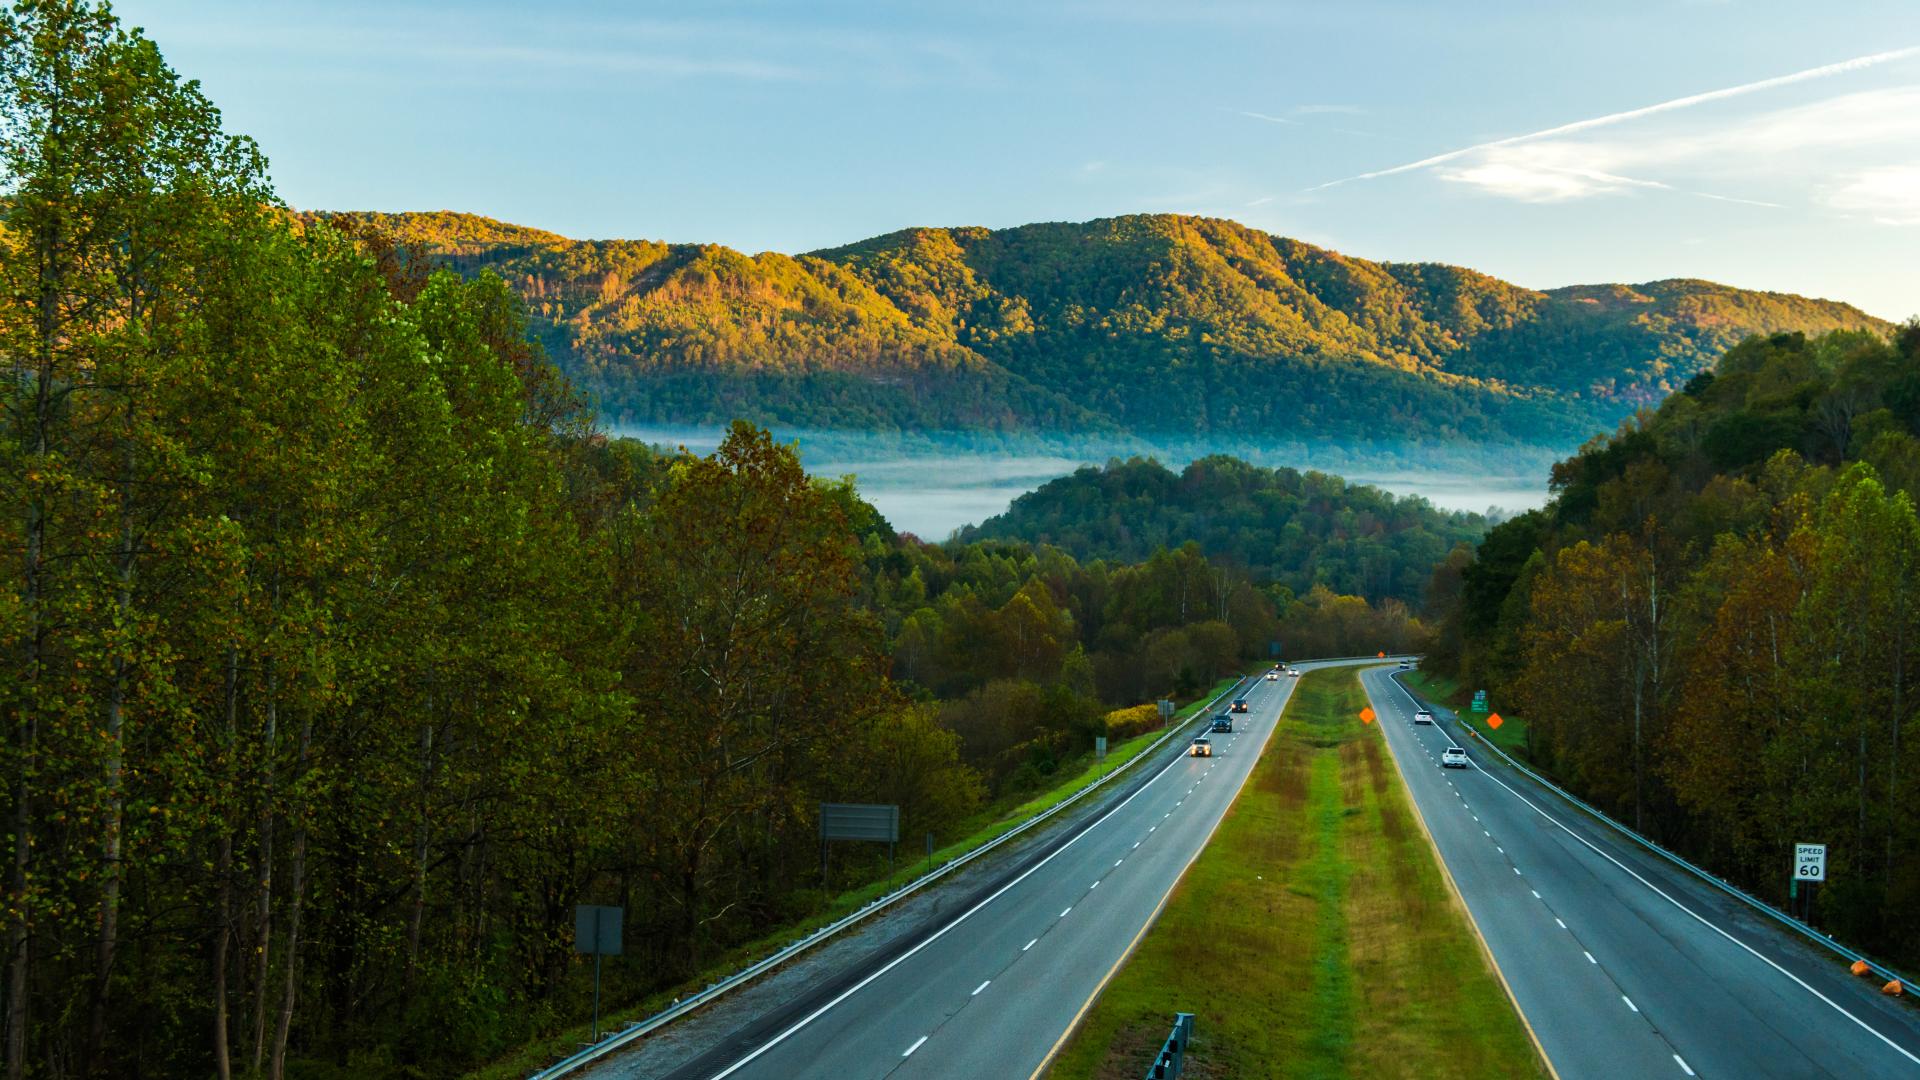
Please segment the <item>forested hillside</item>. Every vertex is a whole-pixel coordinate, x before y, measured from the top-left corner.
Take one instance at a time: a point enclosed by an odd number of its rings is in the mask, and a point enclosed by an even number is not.
[[[1910,963],[1920,957],[1920,925],[1910,915],[1920,898],[1920,772],[1911,765],[1920,653],[1920,540],[1920,325],[1908,324],[1892,341],[1871,333],[1779,334],[1739,344],[1660,407],[1556,467],[1551,505],[1493,528],[1472,558],[1452,558],[1435,576],[1429,601],[1441,631],[1429,664],[1491,691],[1496,706],[1527,717],[1535,760],[1589,798],[1761,895],[1783,903],[1794,843],[1829,844],[1829,880],[1813,898],[1815,924],[1849,942]]]
[[[445,1077],[585,1019],[591,982],[570,940],[576,903],[622,904],[626,954],[607,965],[608,998],[625,1003],[702,973],[717,955],[816,914],[881,857],[848,855],[830,880],[817,863],[816,809],[821,800],[897,802],[905,835],[957,839],[986,805],[1045,785],[1099,736],[1138,733],[1141,701],[1195,693],[1286,640],[1295,654],[1409,648],[1422,632],[1404,604],[1281,586],[1189,545],[1110,562],[1002,540],[934,547],[895,533],[849,485],[809,479],[795,449],[742,422],[712,455],[669,454],[605,435],[529,333],[523,302],[493,274],[436,271],[407,243],[364,221],[300,219],[277,203],[255,144],[226,132],[210,102],[100,6],[24,5],[0,16],[1,168],[0,343],[10,366],[0,430],[0,836],[8,857],[0,892],[2,1050],[10,1077]],[[541,247],[551,237],[467,220],[476,243]],[[902,318],[874,333],[922,334]]]
[[[1206,555],[1303,594],[1317,584],[1377,602],[1390,598],[1419,603],[1429,573],[1455,545],[1479,539],[1486,525],[1479,515],[1441,512],[1420,498],[1398,498],[1373,487],[1349,484],[1337,477],[1285,468],[1265,469],[1228,457],[1215,456],[1194,461],[1178,475],[1155,461],[1137,459],[1081,469],[1017,498],[1006,512],[961,532],[962,539],[1004,538],[1056,545],[1081,557],[1137,562],[1159,548],[1193,541]]]
[[[559,364],[618,422],[723,422],[735,416],[799,427],[1176,432],[1567,445],[1676,389],[1726,348],[1752,333],[1889,328],[1847,305],[1684,280],[1532,291],[1456,266],[1370,262],[1219,220],[1158,214],[1008,229],[916,228],[809,255],[742,254],[723,247],[627,241],[570,241],[464,214],[354,214],[467,272],[492,268],[527,301],[536,330]]]

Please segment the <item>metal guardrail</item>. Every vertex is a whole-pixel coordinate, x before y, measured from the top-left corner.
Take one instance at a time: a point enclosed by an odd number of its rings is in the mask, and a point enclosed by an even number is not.
[[[1206,703],[1185,720],[1169,726],[1164,734],[1124,763],[1092,781],[1068,797],[987,842],[869,902],[860,909],[797,940],[782,949],[640,1021],[633,1021],[623,1030],[586,1047],[535,1073],[528,1080],[549,1080],[566,1075],[662,1027],[779,966],[942,877],[1036,827],[1118,777],[1135,764],[1153,757],[1154,752],[1197,721],[1205,722],[1214,706],[1260,676],[1244,677]]]
[[[1176,1014],[1171,1033],[1146,1073],[1147,1080],[1177,1080],[1183,1070],[1185,1052],[1192,1033],[1194,1014],[1182,1012]]]
[[[1514,769],[1637,844],[1821,946],[1848,960],[1863,963],[1872,971],[1886,979],[1899,981],[1903,987],[1915,986],[1914,981],[1895,970],[1859,953],[1806,923],[1778,909],[1654,842],[1597,809],[1512,757],[1471,725],[1460,720],[1456,710],[1442,709],[1472,738],[1497,755]],[[1389,675],[1397,682],[1401,680],[1397,672]]]

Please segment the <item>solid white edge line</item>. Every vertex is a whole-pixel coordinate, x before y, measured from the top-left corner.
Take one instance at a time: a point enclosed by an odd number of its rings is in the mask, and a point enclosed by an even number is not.
[[[901,1056],[903,1058],[909,1057],[921,1046],[928,1041],[929,1036],[923,1035],[904,1051]]]
[[[712,1080],[720,1080],[733,1074],[924,949],[1038,871],[1095,830],[1101,824],[1119,812],[1150,788],[1185,757],[1177,756],[1133,793],[1042,860],[897,957],[796,1022],[713,1076]],[[1062,918],[1072,909],[1068,908],[1061,913]]]

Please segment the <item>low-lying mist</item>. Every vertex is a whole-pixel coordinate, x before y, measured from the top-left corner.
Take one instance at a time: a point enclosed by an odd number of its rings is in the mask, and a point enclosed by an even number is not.
[[[1174,470],[1209,454],[1227,454],[1259,465],[1320,471],[1403,495],[1418,495],[1443,509],[1481,512],[1499,519],[1545,503],[1548,467],[1572,448],[1507,445],[1423,444],[1409,440],[1351,443],[1258,440],[1242,436],[1078,437],[961,432],[895,433],[774,428],[777,438],[798,443],[806,469],[818,476],[855,476],[861,495],[878,508],[897,529],[936,540],[1002,512],[1018,496],[1080,467],[1132,456],[1154,457]],[[724,433],[719,427],[613,427],[612,434],[705,454],[717,447]]]

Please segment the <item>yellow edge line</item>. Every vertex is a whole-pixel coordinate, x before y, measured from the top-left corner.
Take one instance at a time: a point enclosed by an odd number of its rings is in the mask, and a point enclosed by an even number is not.
[[[1554,1080],[1562,1080],[1558,1074],[1493,954],[1455,882],[1420,809],[1417,799],[1413,797],[1400,760],[1382,730],[1381,734],[1402,780],[1402,787],[1408,803],[1441,871],[1453,904],[1464,916],[1487,963],[1496,976],[1526,1031],[1540,1061]],[[1365,691],[1371,705],[1373,695],[1369,689]]]
[[[1057,1057],[1065,1044],[1076,1031],[1090,1009],[1110,981],[1131,957],[1144,937],[1155,924],[1188,871],[1210,844],[1218,829],[1237,802],[1241,792],[1236,792],[1234,799],[1209,831],[1206,838],[1163,894],[1153,911],[1121,955],[1104,975],[1066,1028],[1027,1080],[1038,1080]],[[1294,702],[1289,688],[1287,699],[1262,745],[1242,785],[1251,780],[1253,773],[1284,718],[1285,710]]]

